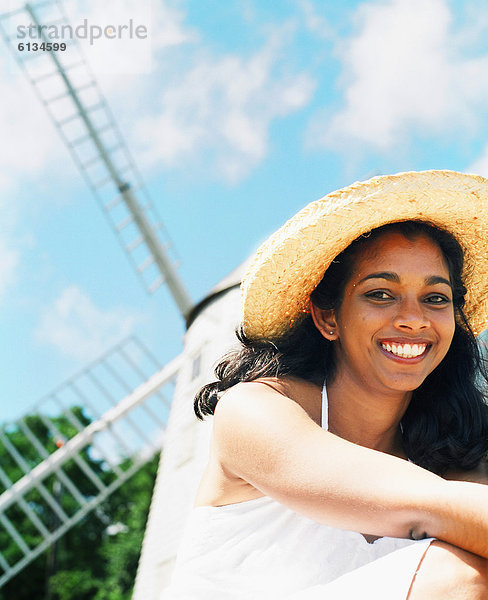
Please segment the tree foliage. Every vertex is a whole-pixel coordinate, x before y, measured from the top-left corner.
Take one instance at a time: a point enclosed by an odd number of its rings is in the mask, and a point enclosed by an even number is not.
[[[130,600],[158,463],[157,455],[93,510],[88,513],[46,551],[0,588],[0,600]],[[23,429],[17,426],[3,432],[30,469],[43,460]],[[6,514],[30,548],[34,548],[43,538],[18,504],[10,507]],[[79,505],[58,476],[53,473],[43,481],[45,488],[57,499],[68,516],[73,515]],[[59,436],[48,428],[40,415],[31,415],[24,420],[29,429],[50,454],[60,443]],[[59,519],[38,490],[34,489],[24,498],[50,532],[59,524]],[[95,485],[84,474],[74,459],[63,465],[63,470],[87,500],[95,495]],[[87,446],[80,454],[95,474],[107,485],[115,478],[114,472],[103,460],[95,458],[91,447]],[[0,465],[11,481],[15,482],[25,473],[4,445],[0,443]],[[23,554],[4,528],[0,529],[0,548],[5,559],[13,565]],[[63,440],[72,438],[78,431],[66,414],[52,419]],[[72,407],[71,412],[84,427],[90,422],[80,407]],[[127,457],[117,465],[123,470],[127,469],[131,462]],[[4,484],[0,489],[0,493],[6,489]]]

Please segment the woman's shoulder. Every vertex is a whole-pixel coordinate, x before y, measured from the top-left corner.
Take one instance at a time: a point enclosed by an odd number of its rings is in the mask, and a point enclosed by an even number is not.
[[[216,506],[249,500],[264,495],[251,476],[257,468],[260,474],[270,471],[280,461],[279,457],[288,450],[292,441],[297,439],[304,430],[309,433],[310,429],[316,427],[299,401],[302,395],[313,395],[318,393],[314,387],[300,380],[292,381],[288,378],[277,378],[267,377],[249,382],[243,382],[229,388],[222,396],[217,404],[214,414],[209,462],[197,495],[196,505],[209,505]]]
[[[307,414],[315,423],[320,423],[321,415],[321,386],[316,383],[293,377],[264,377],[248,382],[240,382],[225,392],[219,401],[215,413],[215,417],[225,414],[230,415],[236,414],[242,417],[244,413],[248,414],[256,411],[261,414],[271,411],[273,413],[277,411],[284,413],[299,408]]]

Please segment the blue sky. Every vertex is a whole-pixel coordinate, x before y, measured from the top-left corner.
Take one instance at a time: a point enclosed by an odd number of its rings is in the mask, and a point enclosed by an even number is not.
[[[180,275],[195,302],[246,258],[272,232],[304,205],[336,188],[377,173],[442,168],[488,173],[488,8],[481,2],[437,0],[379,0],[338,2],[330,0],[170,0],[138,1],[64,0],[64,5],[73,22],[125,23],[131,18],[148,25],[148,40],[102,40],[83,47],[181,259]],[[134,334],[164,363],[180,352],[185,327],[166,289],[149,297],[138,281],[107,222],[34,93],[4,47],[0,55],[0,154],[0,309],[2,381],[0,419],[13,418],[129,334]],[[6,11],[21,4],[21,0],[2,1]]]

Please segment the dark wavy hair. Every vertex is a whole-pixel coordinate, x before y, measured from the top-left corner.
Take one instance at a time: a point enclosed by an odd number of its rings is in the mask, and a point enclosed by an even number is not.
[[[441,475],[450,469],[470,470],[474,468],[488,451],[488,407],[484,399],[488,377],[486,364],[463,310],[466,291],[463,281],[464,254],[461,246],[451,234],[424,221],[405,221],[385,225],[359,237],[336,257],[311,295],[312,302],[321,309],[338,309],[342,302],[345,286],[352,274],[356,259],[366,246],[387,232],[397,232],[411,240],[422,234],[434,241],[441,249],[449,271],[456,321],[453,339],[445,358],[413,393],[409,406],[402,419],[403,444],[406,455],[418,465]],[[218,380],[203,387],[195,397],[194,408],[198,418],[213,414],[220,395],[235,384],[263,377],[293,376],[322,385],[324,378],[331,380],[335,373],[333,343],[325,339],[316,328],[309,314],[287,334],[279,339],[250,340],[241,329],[236,332],[241,347],[224,356],[215,369]]]

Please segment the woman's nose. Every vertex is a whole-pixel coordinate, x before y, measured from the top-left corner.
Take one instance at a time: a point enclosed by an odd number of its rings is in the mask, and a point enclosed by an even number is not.
[[[394,326],[402,330],[409,329],[413,331],[424,329],[429,326],[430,322],[426,314],[425,307],[416,300],[410,299],[406,299],[398,304],[398,310],[394,318]]]

